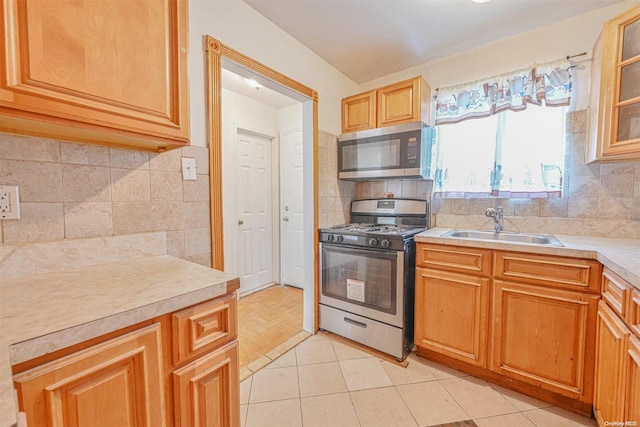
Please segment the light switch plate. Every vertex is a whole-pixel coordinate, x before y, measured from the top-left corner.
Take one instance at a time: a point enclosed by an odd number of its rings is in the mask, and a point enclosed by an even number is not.
[[[20,219],[20,214],[19,203],[18,188],[17,186],[0,185],[0,219]]]
[[[182,170],[183,180],[196,180],[196,164],[194,158],[186,158],[182,157]]]

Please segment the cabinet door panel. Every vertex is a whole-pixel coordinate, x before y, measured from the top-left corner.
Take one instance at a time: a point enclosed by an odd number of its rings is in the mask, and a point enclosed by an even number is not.
[[[640,6],[636,6],[605,23],[603,31],[602,66],[600,97],[600,115],[597,125],[602,127],[602,153],[605,158],[632,158],[636,159],[640,157],[640,133],[636,124],[640,116],[640,99],[638,91],[640,84],[640,74],[637,69],[640,62],[640,51],[634,38],[638,32],[637,28],[640,23]]]
[[[418,268],[416,274],[416,310],[415,341],[416,345],[480,366],[485,367],[489,279],[441,271]]]
[[[165,426],[164,407],[164,390],[162,376],[161,332],[159,324],[154,324],[16,375],[14,379],[18,393],[20,410],[26,412],[28,425],[69,426],[87,427],[138,426]]]
[[[634,337],[630,338],[627,361],[627,372],[626,391],[627,393],[625,407],[625,421],[636,421],[640,420],[640,339]]]
[[[378,106],[377,117],[378,126],[380,127],[421,120],[421,92],[420,79],[416,78],[381,88],[377,90],[377,102]]]
[[[376,100],[375,91],[371,91],[359,94],[343,99],[342,104],[342,133],[346,133],[355,132],[361,130],[376,128]]]
[[[599,296],[519,284],[495,280],[493,295],[492,353],[490,368],[496,372],[566,396],[590,402],[593,390],[593,360],[596,310]]]
[[[204,356],[185,366],[175,371],[173,375],[174,382],[175,426],[194,427],[222,427],[239,425],[239,388],[238,341],[233,341],[217,351]]]
[[[594,401],[594,406],[596,417],[603,426],[605,422],[622,421],[624,416],[625,355],[627,352],[630,333],[622,321],[616,316],[615,312],[602,301],[598,309],[596,356],[596,371]]]
[[[2,67],[8,79],[0,83],[0,107],[4,107],[3,130],[23,130],[25,120],[31,120],[39,126],[30,129],[33,135],[55,137],[57,131],[61,139],[86,138],[94,142],[110,138],[97,131],[93,140],[85,132],[99,127],[110,130],[113,144],[121,143],[125,132],[131,132],[131,144],[142,144],[141,134],[158,139],[157,143],[186,145],[189,136],[188,119],[187,38],[187,0],[140,0],[136,2],[76,0],[61,0],[54,2],[31,0],[6,0],[0,12],[8,42],[4,48]],[[49,128],[43,127],[42,122],[51,123]]]

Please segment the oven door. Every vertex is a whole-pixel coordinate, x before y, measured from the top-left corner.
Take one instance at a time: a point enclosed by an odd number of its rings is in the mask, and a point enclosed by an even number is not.
[[[403,293],[404,289],[404,251],[397,251],[350,247],[324,243],[320,243],[320,303],[329,306],[402,328],[404,315]]]

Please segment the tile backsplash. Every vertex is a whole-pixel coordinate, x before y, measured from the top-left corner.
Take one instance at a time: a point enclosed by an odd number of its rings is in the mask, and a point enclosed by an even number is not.
[[[72,239],[117,236],[160,231],[166,231],[166,245],[168,254],[209,266],[211,265],[209,184],[208,169],[208,150],[202,147],[192,146],[157,154],[140,151],[118,149],[0,133],[0,184],[19,186],[21,205],[21,220],[0,220],[0,240],[3,245],[19,245]],[[183,181],[181,173],[181,157],[190,157],[196,160],[197,181]]]
[[[487,229],[492,229],[492,220],[484,215],[485,208],[500,206],[504,207],[504,218],[505,230],[510,231],[547,233],[624,238],[640,238],[640,161],[630,161],[611,163],[585,164],[585,154],[588,135],[588,109],[567,114],[565,173],[563,184],[563,197],[556,199],[453,199],[432,198],[432,227]],[[383,197],[385,192],[392,192],[397,197],[432,197],[431,181],[409,181],[387,180],[388,181],[358,182],[357,192],[358,198]]]
[[[325,132],[319,131],[318,154],[318,184],[319,204],[318,208],[319,214],[319,228],[342,224],[349,222],[349,215],[350,203],[356,196],[356,182],[337,180],[337,136]]]

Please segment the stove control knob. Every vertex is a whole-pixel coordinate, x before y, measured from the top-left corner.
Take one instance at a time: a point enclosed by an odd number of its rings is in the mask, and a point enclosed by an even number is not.
[[[337,237],[336,235],[336,242],[339,243],[343,241],[343,237],[342,235],[338,235]]]
[[[371,238],[368,242],[370,246],[378,246],[379,242],[377,238]]]
[[[391,245],[391,241],[387,239],[384,239],[381,243],[381,247],[387,249],[385,248],[389,248]]]
[[[328,234],[326,238],[328,242],[332,242],[334,239],[334,235]]]

